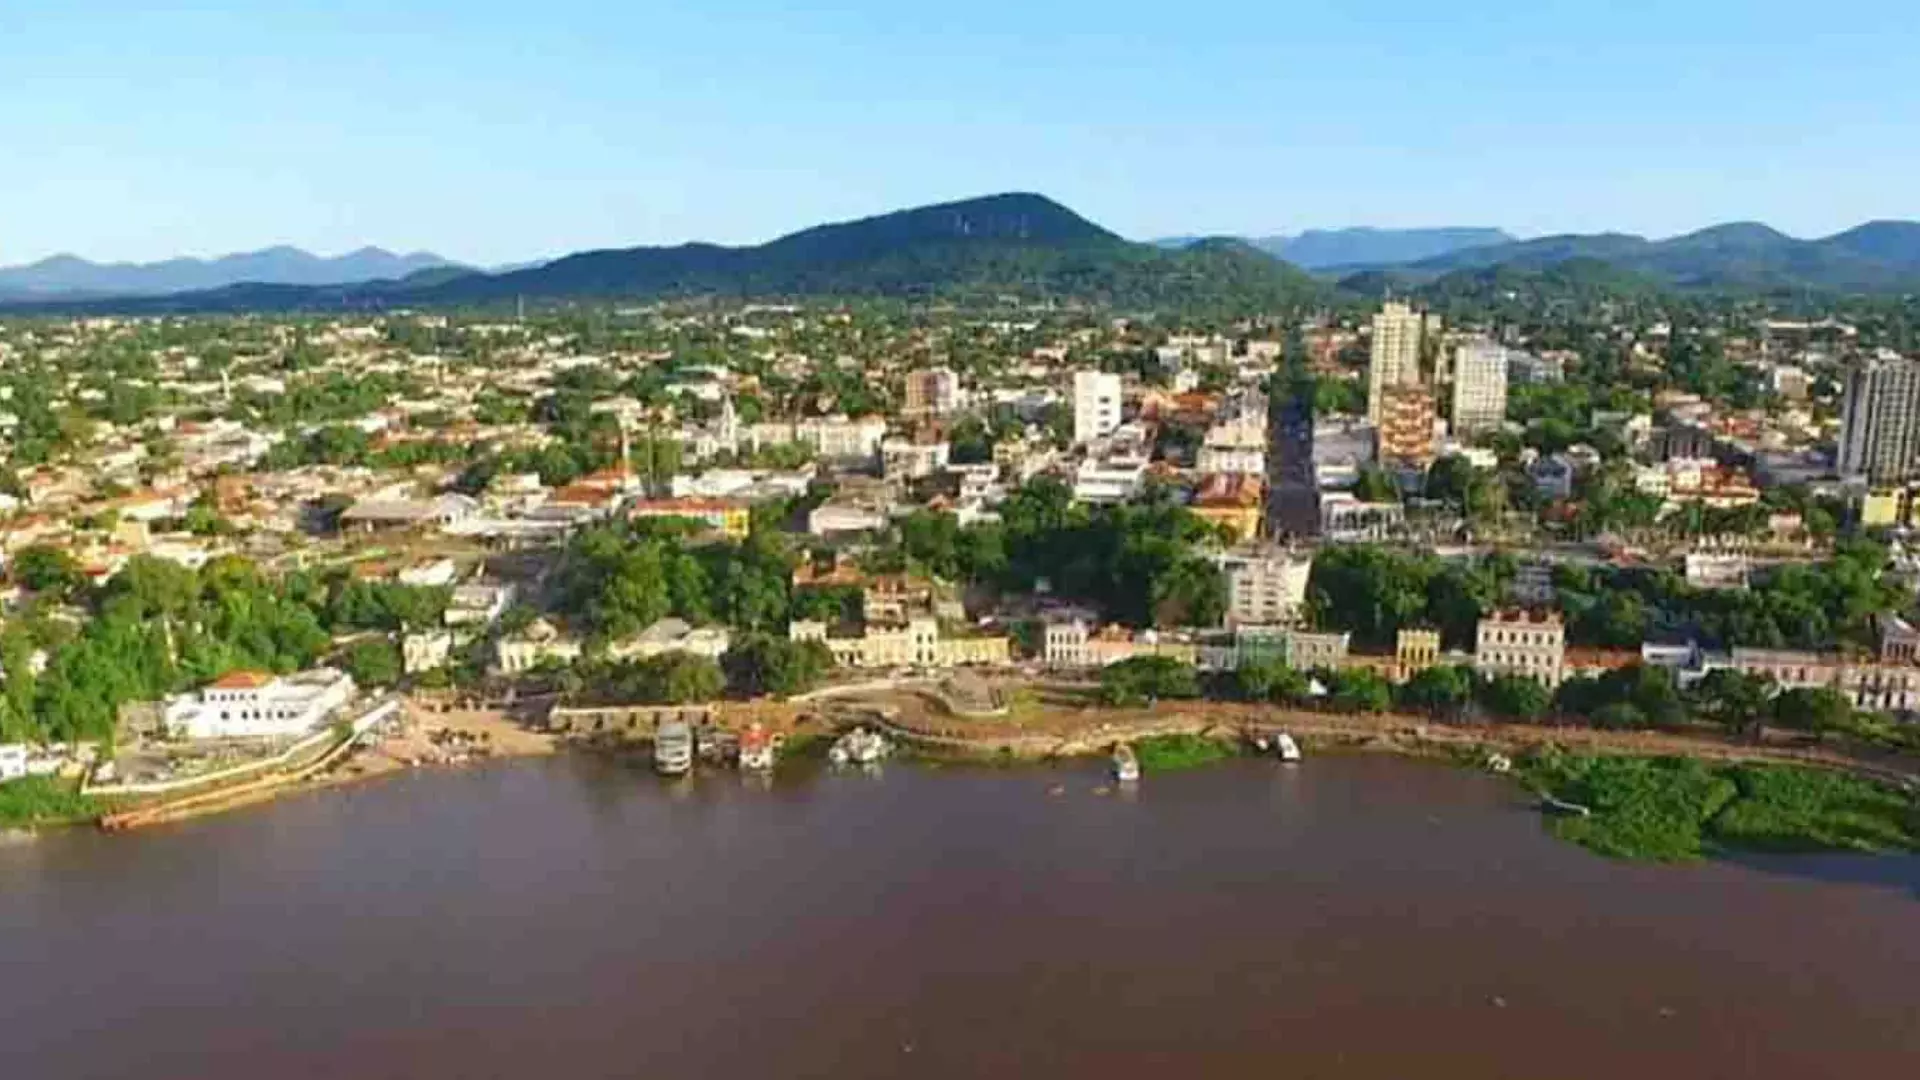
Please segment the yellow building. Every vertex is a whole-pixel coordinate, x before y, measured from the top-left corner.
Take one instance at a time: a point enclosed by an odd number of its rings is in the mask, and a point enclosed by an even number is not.
[[[1891,527],[1899,521],[1903,492],[1893,488],[1872,489],[1864,496],[1861,509],[1861,526],[1866,527]]]
[[[1251,540],[1258,536],[1263,516],[1263,485],[1260,478],[1238,473],[1215,473],[1204,477],[1189,508],[1197,516],[1232,533],[1232,542]]]
[[[1399,630],[1396,637],[1395,666],[1397,680],[1403,682],[1419,672],[1438,664],[1440,650],[1440,636],[1437,630],[1404,628]]]

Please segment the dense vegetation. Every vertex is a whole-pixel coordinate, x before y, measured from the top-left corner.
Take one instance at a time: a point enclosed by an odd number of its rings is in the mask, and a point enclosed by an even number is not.
[[[1584,757],[1549,752],[1521,763],[1524,779],[1540,790],[1592,810],[1591,816],[1568,815],[1552,819],[1555,834],[1611,857],[1680,861],[1728,850],[1843,850],[1880,851],[1920,849],[1920,807],[1911,796],[1868,781],[1836,773],[1777,766],[1721,766],[1675,758]]]
[[[59,742],[112,737],[120,706],[195,687],[233,670],[252,669],[286,673],[313,665],[331,650],[334,633],[391,632],[437,624],[448,600],[446,590],[359,581],[347,574],[296,573],[274,580],[241,557],[219,557],[197,571],[160,558],[139,555],[103,586],[90,587],[64,550],[28,547],[13,566],[14,578],[36,592],[28,611],[0,629],[0,741]],[[88,617],[78,625],[60,616],[63,604],[79,604]],[[45,669],[36,673],[33,656],[44,649]],[[354,653],[356,663],[369,663],[372,654]]]

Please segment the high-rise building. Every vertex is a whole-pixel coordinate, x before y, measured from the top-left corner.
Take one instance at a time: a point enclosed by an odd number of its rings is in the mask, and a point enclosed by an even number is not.
[[[1434,395],[1430,389],[1417,385],[1390,385],[1382,388],[1377,432],[1378,458],[1382,464],[1426,468],[1434,459],[1434,429],[1436,414]]]
[[[1311,568],[1311,555],[1294,553],[1278,547],[1240,549],[1215,557],[1227,582],[1228,594],[1227,622],[1231,625],[1275,625],[1292,623],[1304,613]]]
[[[1369,396],[1368,419],[1377,425],[1380,421],[1382,391],[1392,386],[1417,385],[1421,380],[1421,347],[1426,319],[1403,303],[1387,302],[1381,311],[1373,316],[1368,377]]]
[[[1864,475],[1876,482],[1905,481],[1920,472],[1920,362],[1897,357],[1881,357],[1861,362],[1847,373],[1844,390],[1843,423],[1837,459],[1837,470],[1844,476]]]
[[[1504,421],[1507,401],[1507,349],[1483,337],[1464,343],[1456,349],[1453,369],[1451,415],[1454,434],[1461,435],[1498,427]]]
[[[1095,371],[1079,371],[1074,374],[1073,391],[1074,424],[1073,431],[1075,444],[1086,444],[1107,436],[1119,427],[1121,422],[1122,386],[1119,375]]]
[[[959,395],[959,379],[956,373],[946,368],[914,370],[905,377],[904,411],[909,414],[945,415],[957,410]]]

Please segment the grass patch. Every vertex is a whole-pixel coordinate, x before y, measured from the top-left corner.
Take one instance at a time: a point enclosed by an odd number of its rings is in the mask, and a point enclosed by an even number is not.
[[[31,776],[0,784],[0,827],[25,827],[67,824],[95,819],[106,808],[97,801],[80,794],[77,783],[49,777]]]
[[[1537,790],[1592,809],[1591,817],[1552,817],[1549,828],[1558,836],[1609,857],[1663,861],[1687,861],[1720,851],[1887,851],[1920,849],[1920,808],[1913,797],[1883,785],[1841,774],[1783,766],[1714,766],[1687,759],[1545,754],[1520,763],[1522,778]]]
[[[1143,772],[1189,769],[1214,763],[1235,756],[1236,752],[1233,746],[1218,740],[1195,734],[1171,734],[1145,737],[1130,743]]]

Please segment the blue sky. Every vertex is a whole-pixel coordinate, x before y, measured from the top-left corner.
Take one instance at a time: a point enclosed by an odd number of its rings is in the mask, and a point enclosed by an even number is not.
[[[166,0],[0,0],[0,265],[66,251],[106,260],[217,253],[286,242],[330,253],[370,243],[492,263],[589,248],[700,239],[748,243],[822,221],[1001,190],[1040,190],[1124,235],[1292,231],[1311,226],[1493,224],[1527,234],[1614,229],[1666,235],[1726,220],[1757,219],[1808,236],[1880,217],[1920,217],[1920,20],[1905,3],[1687,0],[1505,3],[1066,0],[925,5],[876,0],[646,2],[378,0],[171,3]]]

